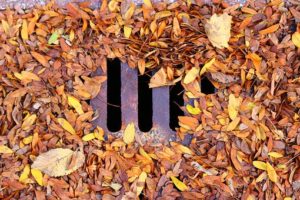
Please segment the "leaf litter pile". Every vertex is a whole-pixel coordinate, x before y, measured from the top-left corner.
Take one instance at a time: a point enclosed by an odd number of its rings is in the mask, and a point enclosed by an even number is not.
[[[200,0],[194,1],[189,0],[172,3],[154,3],[148,0],[138,7],[128,1],[104,0],[100,8],[91,10],[88,3],[67,4],[65,10],[52,3],[26,11],[19,9],[1,11],[0,47],[0,199],[7,199],[178,199],[298,199],[300,194],[300,120],[299,114],[300,102],[299,50],[300,44],[300,5],[298,0],[272,0],[267,3],[261,0],[250,1],[241,7],[214,0],[209,6]],[[102,127],[94,127],[92,122],[98,115],[88,103],[98,94],[102,83],[106,81],[107,59],[117,58],[144,73],[157,70],[150,82],[150,88],[175,84],[180,80],[185,90],[184,95],[186,104],[182,109],[187,113],[179,118],[178,140],[165,145],[141,144],[136,138],[134,124],[128,124],[122,138],[106,137]],[[202,94],[199,84],[204,77],[208,78],[218,90],[213,94]],[[191,143],[185,146],[180,141],[187,135],[193,135]],[[104,73],[100,76],[91,76],[98,67]]]

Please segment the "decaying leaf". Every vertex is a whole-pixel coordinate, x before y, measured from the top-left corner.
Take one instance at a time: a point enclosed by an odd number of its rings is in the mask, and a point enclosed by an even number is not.
[[[292,41],[296,47],[300,48],[300,32],[295,32],[292,36]]]
[[[84,113],[82,107],[82,106],[79,100],[74,97],[70,95],[67,95],[68,99],[68,104],[74,108],[79,115],[83,114]]]
[[[143,171],[139,176],[137,184],[136,192],[136,196],[139,196],[144,188],[145,183],[147,178],[147,173]]]
[[[31,116],[30,114],[26,116],[22,124],[22,129],[26,131],[30,129],[31,127],[35,122],[37,117],[36,114],[32,114]]]
[[[184,84],[188,84],[195,80],[198,75],[199,71],[199,68],[198,67],[194,67],[189,71],[188,72],[185,77],[183,81]]]
[[[235,94],[230,94],[229,97],[228,109],[229,117],[230,117],[232,121],[233,120],[237,117],[239,110],[239,108],[242,102],[242,98],[240,97],[237,98],[233,95]]]
[[[231,36],[230,34],[231,28],[231,23],[232,17],[226,13],[220,15],[214,14],[212,16],[207,22],[205,25],[205,31],[209,39],[213,46],[220,48],[228,47],[228,42]]]
[[[14,151],[8,147],[4,145],[0,145],[0,154],[9,154],[14,153]]]
[[[37,169],[41,171],[50,176],[54,176],[55,177],[67,175],[73,172],[83,165],[85,158],[84,154],[80,151],[75,151],[75,152],[69,149],[57,148],[58,149],[53,149],[39,155],[36,159],[31,166],[32,169]],[[76,157],[75,164],[70,168],[69,169],[69,165],[71,161],[72,156]]]
[[[135,136],[135,127],[134,123],[131,123],[127,125],[124,131],[123,135],[123,139],[126,144],[130,144],[130,143],[134,142]]]
[[[204,65],[201,69],[200,74],[200,76],[204,74],[214,63],[215,62],[215,58],[213,58],[206,63]]]

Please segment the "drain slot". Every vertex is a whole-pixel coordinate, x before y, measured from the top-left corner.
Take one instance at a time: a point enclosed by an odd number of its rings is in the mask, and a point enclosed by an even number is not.
[[[148,74],[140,75],[139,73],[138,80],[138,124],[140,131],[147,132],[151,130],[153,122],[152,117],[153,112],[152,93],[152,89],[150,89],[148,83],[149,85],[150,79],[151,78]]]
[[[201,92],[205,94],[214,94],[216,92],[216,88],[214,86],[207,77],[203,77],[201,80]]]
[[[169,111],[170,117],[170,121],[169,125],[172,130],[175,131],[175,128],[179,127],[178,120],[178,116],[180,116],[184,115],[184,112],[179,107],[184,105],[183,95],[184,91],[184,89],[181,84],[181,82],[177,82],[174,86],[170,86],[170,113]]]
[[[108,60],[107,63],[108,67],[107,68],[107,129],[112,132],[115,132],[120,131],[122,122],[121,121],[121,68],[121,64],[119,60],[117,59],[113,59],[115,60]]]

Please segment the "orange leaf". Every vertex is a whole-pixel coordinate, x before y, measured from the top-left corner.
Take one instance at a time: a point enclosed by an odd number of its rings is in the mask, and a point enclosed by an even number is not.
[[[267,28],[260,31],[259,30],[259,34],[263,35],[267,34],[272,33],[278,30],[279,26],[279,24],[274,24],[276,25],[273,25]]]
[[[33,51],[32,53],[31,51],[31,55],[41,64],[45,67],[49,66],[48,65],[48,59],[44,56],[43,55]]]

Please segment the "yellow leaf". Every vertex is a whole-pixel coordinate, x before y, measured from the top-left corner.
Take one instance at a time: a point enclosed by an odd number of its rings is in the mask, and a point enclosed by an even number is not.
[[[123,18],[125,19],[123,20],[127,20],[131,19],[132,15],[133,16],[135,9],[135,4],[132,2],[130,5],[129,9],[127,10]]]
[[[173,22],[173,31],[175,35],[176,36],[180,36],[181,34],[181,30],[179,22],[177,18],[178,17],[174,17]]]
[[[193,67],[192,69],[188,71],[183,81],[184,84],[188,84],[194,81],[198,75],[199,71],[199,68],[197,67]]]
[[[231,25],[232,17],[226,13],[219,15],[215,14],[209,19],[205,25],[205,31],[207,35],[209,40],[212,44],[214,46],[218,48],[221,48],[228,47],[228,42],[231,36],[230,33],[231,29]]]
[[[127,38],[129,38],[131,34],[132,30],[132,28],[128,26],[124,26],[124,36]]]
[[[172,176],[170,177],[175,186],[181,191],[186,191],[188,188],[185,184],[174,176]]]
[[[97,126],[97,127],[94,133],[96,139],[101,140],[99,141],[104,141],[104,130],[100,127]]]
[[[277,152],[269,152],[268,155],[275,158],[279,158],[283,157],[283,155]]]
[[[215,62],[215,58],[212,58],[211,60],[206,63],[205,64],[201,69],[200,74],[200,76],[204,74],[214,63]]]
[[[300,48],[300,33],[299,32],[295,32],[292,36],[292,41],[296,47]]]
[[[262,170],[266,170],[267,168],[267,166],[265,162],[259,161],[253,161],[253,166],[257,168]]]
[[[129,144],[133,142],[135,137],[135,127],[134,123],[129,123],[131,124],[128,124],[124,131],[123,140],[126,144]]]
[[[233,121],[229,123],[226,129],[228,131],[232,131],[236,128],[240,121],[240,117],[236,117]]]
[[[187,111],[191,114],[193,115],[197,115],[201,113],[201,112],[200,108],[196,107],[191,106],[193,105],[187,104],[186,107]]]
[[[30,144],[32,142],[33,138],[32,134],[31,136],[29,136],[25,138],[22,140],[25,145]]]
[[[79,100],[76,98],[70,95],[67,95],[68,100],[68,104],[74,108],[79,115],[83,114],[84,113],[82,107],[82,105],[81,105]]]
[[[2,23],[2,27],[5,33],[7,34],[9,30],[10,26],[9,26],[8,22],[2,19],[1,21]]]
[[[278,180],[277,174],[275,170],[272,165],[269,165],[271,164],[267,162],[266,164],[266,168],[268,176],[270,180],[276,183]]]
[[[0,153],[7,154],[14,153],[14,151],[8,147],[4,145],[0,145]]]
[[[33,125],[36,120],[37,117],[36,114],[32,114],[34,115],[28,115],[24,120],[21,127],[23,131],[24,130],[26,131],[30,129],[31,125]]]
[[[233,95],[235,94],[231,94],[229,95],[229,99],[228,110],[230,119],[233,120],[237,117],[240,105],[241,105],[242,99],[241,97],[237,98]]]
[[[187,147],[183,145],[173,142],[171,142],[171,146],[172,146],[181,151],[182,153],[187,154],[193,155],[193,152]]]
[[[21,36],[23,40],[28,40],[28,25],[26,20],[24,18],[23,20],[21,32]]]
[[[93,21],[90,20],[89,22],[90,26],[93,30],[98,31],[96,26],[93,22]]]
[[[143,0],[144,4],[149,8],[152,8],[152,5],[151,0]]]
[[[155,20],[159,20],[159,19],[167,17],[172,15],[172,12],[170,11],[161,11],[155,14]]]
[[[30,172],[30,166],[28,163],[24,168],[22,173],[19,178],[19,182],[26,183],[27,180],[29,176]]]
[[[152,159],[146,151],[145,153],[145,151],[141,146],[139,149],[139,153],[148,160],[152,161]]]
[[[136,196],[139,196],[141,193],[144,187],[146,179],[147,179],[147,173],[143,171],[139,176],[136,190],[137,191]]]
[[[70,32],[69,37],[69,39],[72,43],[73,39],[74,41],[75,35],[73,28]]]
[[[41,186],[43,186],[43,175],[41,171],[37,169],[31,169],[31,173],[35,179],[37,183]]]
[[[28,81],[29,81],[29,82],[33,80],[36,81],[40,81],[40,78],[35,74],[31,72],[27,71],[22,71],[21,73],[17,73],[17,72],[14,73],[15,77],[16,77],[21,80]]]
[[[63,118],[57,118],[58,123],[62,126],[63,129],[74,135],[75,134],[76,134],[74,129],[70,123],[66,120]]]
[[[96,138],[94,134],[95,133],[90,133],[82,137],[83,142],[84,141],[88,141],[92,140]]]
[[[49,66],[48,65],[48,61],[44,55],[43,57],[43,55],[36,52],[31,52],[32,56],[41,64],[45,67]]]
[[[292,197],[285,197],[284,200],[292,200]]]

